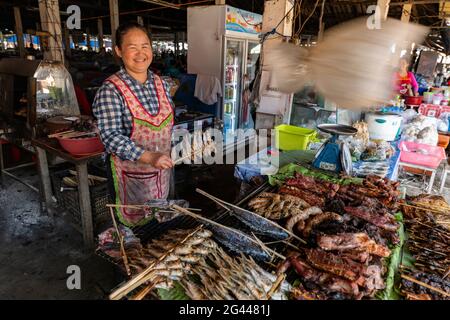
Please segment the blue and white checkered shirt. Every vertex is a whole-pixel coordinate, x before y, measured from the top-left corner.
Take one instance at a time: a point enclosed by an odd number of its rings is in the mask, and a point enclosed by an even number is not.
[[[123,160],[137,161],[145,150],[135,144],[130,138],[132,127],[132,115],[127,107],[125,100],[118,89],[110,82],[105,82],[97,92],[93,104],[93,113],[97,120],[101,138],[107,152],[117,155]],[[117,74],[134,92],[141,103],[152,116],[158,112],[158,101],[156,88],[153,80],[154,74],[149,70],[147,81],[143,84],[132,78],[123,67]],[[163,81],[169,102],[173,105],[167,83]]]

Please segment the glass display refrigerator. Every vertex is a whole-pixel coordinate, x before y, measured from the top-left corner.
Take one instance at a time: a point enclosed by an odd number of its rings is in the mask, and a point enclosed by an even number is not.
[[[255,128],[251,115],[251,107],[249,103],[249,88],[256,75],[256,69],[261,47],[259,40],[262,22],[262,15],[257,14],[226,5],[188,7],[188,73],[214,76],[221,82],[223,95],[217,106],[216,114],[222,118],[224,125],[224,134],[227,141],[236,140],[236,130]]]

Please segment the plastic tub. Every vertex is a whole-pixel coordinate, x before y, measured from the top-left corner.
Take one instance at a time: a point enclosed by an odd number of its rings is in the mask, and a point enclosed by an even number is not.
[[[289,125],[283,124],[275,127],[275,138],[276,148],[282,150],[306,150],[309,142],[315,137],[317,132],[312,129],[305,128]]]
[[[446,156],[444,148],[438,146],[434,146],[407,141],[402,141],[399,143],[400,155],[400,161],[407,163],[414,164],[431,168],[437,168],[442,160],[446,158]]]
[[[423,101],[424,103],[428,103],[428,104],[432,103],[434,93],[432,92],[424,92],[423,95]]]
[[[444,99],[442,98],[444,98],[442,94],[438,93],[440,94],[434,94],[433,97],[433,104],[436,105],[440,105],[442,100]]]

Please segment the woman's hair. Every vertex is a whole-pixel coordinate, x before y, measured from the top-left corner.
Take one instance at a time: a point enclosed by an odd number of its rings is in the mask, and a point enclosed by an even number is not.
[[[121,46],[123,41],[123,37],[124,37],[126,33],[133,29],[138,29],[142,31],[146,34],[149,39],[151,45],[151,38],[146,28],[142,26],[136,22],[126,22],[128,23],[121,24],[117,29],[115,34],[116,44],[120,49]]]

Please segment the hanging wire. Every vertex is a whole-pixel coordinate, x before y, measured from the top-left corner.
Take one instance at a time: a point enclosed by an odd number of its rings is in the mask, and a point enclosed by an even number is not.
[[[317,0],[310,14],[307,18],[303,23],[301,26],[301,27],[296,35],[299,36],[301,33],[304,27],[310,18],[311,18],[315,11],[318,5],[320,0]]]
[[[297,0],[295,0],[293,5],[292,6],[285,15],[279,22],[271,31],[264,33],[261,37],[261,43],[262,43],[271,35],[276,34],[280,36],[285,37],[285,36],[277,31],[277,29],[289,15],[294,8],[295,8],[295,4],[297,3]]]
[[[162,7],[157,7],[155,8],[146,9],[140,10],[136,10],[124,12],[119,12],[119,16],[132,14],[136,14],[141,13],[154,11],[168,9],[172,9],[174,8]],[[213,2],[213,0],[200,0],[202,1],[197,1],[181,4],[174,4],[180,8],[186,6],[188,6],[196,4],[200,4],[209,2]],[[111,16],[109,15],[100,15],[102,16],[98,16],[83,18],[81,19],[82,21],[91,20],[102,18],[107,18]]]

